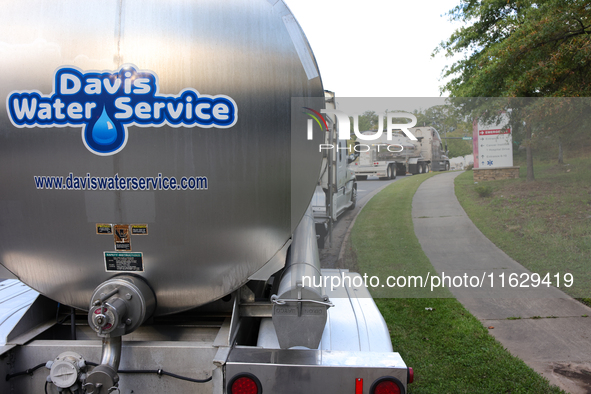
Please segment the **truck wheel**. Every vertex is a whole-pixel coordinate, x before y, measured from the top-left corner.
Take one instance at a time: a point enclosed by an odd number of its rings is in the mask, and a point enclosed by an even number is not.
[[[352,190],[351,200],[351,204],[348,209],[351,210],[355,209],[356,205],[357,195],[357,186],[355,183]]]
[[[365,175],[357,175],[355,176],[356,180],[367,180],[367,177],[369,176]]]
[[[431,167],[429,163],[428,162],[425,166],[425,173],[427,173],[431,172]]]
[[[417,174],[422,174],[424,169],[423,164],[424,163],[417,163]]]
[[[390,165],[390,179],[396,179],[396,165]]]
[[[319,249],[323,249],[325,244],[325,239],[327,235],[327,231],[325,226],[321,224],[316,224],[315,227],[316,232],[317,236],[317,241],[318,247]]]
[[[446,162],[445,167],[445,171],[449,171],[450,170],[450,166],[449,162]]]
[[[317,240],[318,248],[319,249],[324,249],[325,241],[325,237],[321,236],[319,236]]]

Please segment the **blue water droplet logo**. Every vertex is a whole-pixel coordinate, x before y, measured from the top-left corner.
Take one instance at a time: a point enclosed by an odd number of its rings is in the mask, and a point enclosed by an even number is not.
[[[82,131],[82,136],[84,143],[89,150],[94,153],[100,155],[110,155],[115,153],[124,148],[127,141],[127,129],[117,120],[109,117],[109,113],[108,106],[103,104],[102,109],[100,113],[101,115],[85,127]],[[98,108],[101,108],[100,103]]]
[[[114,123],[108,115],[104,107],[101,115],[94,125],[92,129],[91,136],[92,140],[96,143],[103,146],[112,144],[117,138],[117,131],[114,125]]]

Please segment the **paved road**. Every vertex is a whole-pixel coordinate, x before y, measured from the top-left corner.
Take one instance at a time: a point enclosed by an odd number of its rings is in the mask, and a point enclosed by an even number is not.
[[[575,394],[591,394],[591,319],[591,309],[573,299],[556,288],[508,288],[507,283],[502,289],[499,282],[499,274],[522,273],[531,273],[499,249],[480,232],[468,217],[455,196],[453,179],[461,173],[455,172],[442,174],[422,182],[413,199],[413,221],[416,235],[424,251],[439,274],[443,272],[450,277],[467,275],[487,278],[483,287],[473,288],[459,287],[450,289],[456,298],[487,327],[495,327],[488,331],[514,355],[525,361],[529,366],[566,391]],[[491,288],[488,277],[492,273],[497,283]]]
[[[347,211],[340,216],[338,220],[333,226],[332,244],[329,246],[328,236],[325,243],[325,247],[319,251],[322,268],[350,268],[342,264],[341,259],[341,251],[343,242],[354,220],[359,212],[368,201],[376,194],[384,188],[404,176],[398,176],[393,180],[380,180],[376,177],[368,177],[367,181],[357,181],[358,189],[358,194],[356,208],[350,211]]]

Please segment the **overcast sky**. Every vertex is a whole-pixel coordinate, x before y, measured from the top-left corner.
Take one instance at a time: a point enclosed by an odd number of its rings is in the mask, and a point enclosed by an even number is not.
[[[348,2],[341,0],[285,0],[307,36],[319,66],[325,89],[334,91],[338,97],[440,97],[439,87],[444,83],[440,80],[443,67],[452,62],[441,54],[432,59],[431,54],[441,41],[447,39],[460,24],[449,22],[446,13],[458,4],[460,0],[417,0],[413,1],[387,0],[367,0],[355,2]]]

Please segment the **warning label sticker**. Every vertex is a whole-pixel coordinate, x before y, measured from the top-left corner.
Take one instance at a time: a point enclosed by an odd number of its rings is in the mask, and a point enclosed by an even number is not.
[[[146,224],[138,224],[136,225],[131,225],[131,233],[134,235],[148,235],[148,225]]]
[[[104,256],[106,271],[109,272],[115,271],[118,272],[143,272],[144,270],[142,253],[136,252],[132,253],[120,252],[104,252]]]
[[[129,229],[129,225],[115,225],[114,227],[115,249],[125,251],[131,251],[131,245]]]
[[[96,233],[100,235],[109,235],[113,233],[112,230],[112,225],[110,224],[96,224]]]

